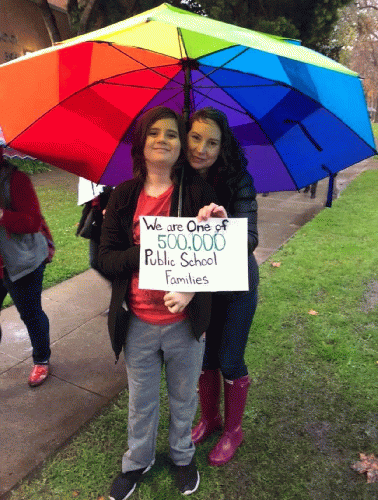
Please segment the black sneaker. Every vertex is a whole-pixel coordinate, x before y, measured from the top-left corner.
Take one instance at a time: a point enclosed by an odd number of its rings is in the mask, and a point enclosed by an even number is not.
[[[200,480],[200,476],[196,467],[194,459],[193,458],[189,465],[183,466],[176,466],[177,475],[176,478],[178,487],[180,491],[183,495],[189,495],[195,492],[199,486]]]
[[[152,464],[144,468],[139,469],[120,474],[113,482],[110,493],[109,500],[125,500],[130,497],[135,489],[138,482],[141,478],[152,466]]]

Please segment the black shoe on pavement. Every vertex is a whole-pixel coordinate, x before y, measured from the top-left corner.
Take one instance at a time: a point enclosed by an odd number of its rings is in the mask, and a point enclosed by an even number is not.
[[[144,468],[139,469],[122,473],[113,481],[110,493],[109,500],[125,500],[131,496],[142,476],[152,467],[152,463],[150,465]]]
[[[177,476],[176,476],[178,488],[183,495],[189,495],[195,492],[199,486],[200,480],[200,476],[196,467],[194,459],[193,458],[189,465],[183,466],[176,466]]]

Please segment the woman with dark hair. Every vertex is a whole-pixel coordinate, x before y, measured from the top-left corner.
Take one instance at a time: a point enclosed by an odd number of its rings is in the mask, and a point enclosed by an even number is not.
[[[221,465],[226,463],[232,458],[244,438],[241,426],[250,381],[244,358],[244,354],[249,332],[257,304],[258,268],[253,252],[258,243],[256,194],[252,178],[246,170],[247,161],[239,144],[229,127],[227,117],[218,110],[208,107],[198,111],[191,116],[188,137],[188,160],[191,166],[195,170],[213,187],[222,206],[213,203],[201,210],[198,215],[200,220],[205,220],[209,217],[223,217],[248,218],[248,264],[249,290],[245,292],[220,292],[213,294],[211,317],[211,322],[206,334],[206,346],[203,367],[199,382],[199,390],[201,409],[201,419],[192,432],[193,443],[200,443],[214,432],[223,428],[223,434],[208,458],[211,465]],[[224,380],[224,392],[225,408],[223,425],[219,407],[221,387],[221,374]]]
[[[138,289],[140,245],[139,215],[177,216],[179,212],[186,217],[195,217],[201,208],[216,200],[215,191],[189,169],[184,170],[186,146],[186,132],[180,116],[167,107],[158,107],[149,110],[140,118],[136,126],[132,150],[135,178],[118,186],[111,195],[103,222],[99,256],[99,262],[104,272],[112,281],[112,293],[108,319],[109,331],[113,348],[118,359],[120,351],[124,349],[129,389],[128,450],[123,456],[122,472],[112,484],[110,499],[121,500],[129,497],[142,476],[154,464],[159,407],[159,390],[162,364],[165,368],[171,417],[169,431],[170,454],[176,469],[179,490],[185,495],[193,493],[199,486],[199,475],[193,459],[195,448],[191,439],[191,428],[197,405],[196,389],[201,369],[204,347],[204,335],[210,320],[211,297],[210,293],[181,293]],[[182,179],[180,190],[178,179]]]

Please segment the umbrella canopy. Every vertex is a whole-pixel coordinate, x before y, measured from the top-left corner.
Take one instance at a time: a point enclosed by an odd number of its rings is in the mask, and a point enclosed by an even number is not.
[[[279,38],[236,27],[163,4],[155,9],[100,30],[73,39],[0,66],[0,121],[7,143],[15,149],[101,184],[115,185],[131,176],[130,145],[135,119],[147,109],[157,105],[165,105],[185,114],[206,106],[214,106],[227,114],[232,129],[245,151],[258,192],[293,190],[303,187],[375,154],[375,146],[362,86],[357,74],[321,54]]]
[[[2,156],[10,158],[27,159],[34,160],[36,159],[28,155],[17,151],[11,148],[7,147],[6,148],[6,143],[1,127],[0,128],[0,158]]]

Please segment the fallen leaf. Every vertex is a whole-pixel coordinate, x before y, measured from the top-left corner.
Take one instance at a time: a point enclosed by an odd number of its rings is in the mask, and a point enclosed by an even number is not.
[[[313,315],[314,315],[314,316],[319,314],[318,312],[312,309],[311,308],[308,312],[308,314]]]
[[[279,267],[281,266],[281,262],[273,262],[271,263],[272,267]]]
[[[77,491],[73,491],[72,494],[73,497],[78,497],[79,496],[79,492]]]
[[[373,483],[378,481],[378,460],[374,454],[369,455],[363,454],[365,453],[360,453],[360,461],[357,462],[351,465],[351,468],[355,470],[360,474],[367,473],[367,483]]]
[[[101,496],[100,496],[96,499],[99,500],[105,500],[105,497]]]

